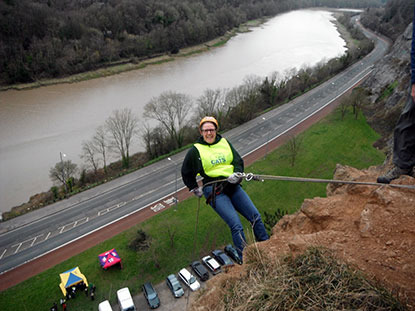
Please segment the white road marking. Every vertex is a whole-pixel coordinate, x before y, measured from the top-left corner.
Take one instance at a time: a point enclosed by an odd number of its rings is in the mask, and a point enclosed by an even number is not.
[[[33,246],[39,236],[40,237],[44,235],[42,234],[40,235],[39,235],[33,238],[33,240],[30,246],[31,248]]]
[[[168,199],[163,201],[165,204],[172,205],[176,203],[176,201],[178,202],[175,197],[172,197]]]
[[[6,248],[0,256],[0,261],[4,255],[7,251],[7,250]]]
[[[18,246],[15,251],[14,254],[16,254],[18,252],[20,248],[23,243],[19,243],[21,244],[18,244]]]
[[[154,206],[150,208],[152,209],[150,210],[154,210],[152,211],[157,212],[165,208],[165,206],[163,204],[159,203]]]

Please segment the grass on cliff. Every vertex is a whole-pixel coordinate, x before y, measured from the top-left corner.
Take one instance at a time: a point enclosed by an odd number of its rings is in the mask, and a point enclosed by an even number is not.
[[[295,257],[285,255],[278,258],[272,258],[260,252],[252,246],[246,253],[246,263],[244,271],[241,276],[225,280],[217,287],[220,292],[218,299],[210,299],[207,308],[212,311],[238,310],[249,311],[294,310],[311,310],[315,311],[336,310],[367,310],[380,311],[405,310],[403,306],[389,293],[383,288],[366,280],[362,274],[335,259],[328,249],[310,248],[302,254]],[[200,298],[202,305],[205,305],[202,294]]]
[[[197,198],[191,198],[178,204],[178,209],[169,208],[119,235],[91,248],[16,286],[0,293],[0,310],[48,310],[54,301],[58,302],[62,295],[58,286],[60,282],[59,274],[78,265],[90,282],[96,283],[97,291],[93,302],[82,295],[74,300],[68,301],[68,310],[96,310],[99,302],[108,299],[112,304],[116,304],[115,291],[128,285],[133,295],[140,294],[141,283],[149,280],[155,284],[162,282],[168,273],[176,273],[179,269],[212,250],[231,242],[231,236],[225,223],[201,200],[198,231],[195,236],[195,226],[197,207]],[[246,168],[246,172],[261,174],[295,176],[322,178],[332,178],[336,164],[340,163],[358,168],[364,168],[382,163],[384,155],[372,147],[373,142],[378,139],[378,135],[368,126],[362,115],[356,121],[350,112],[342,122],[338,110],[300,135],[301,145],[295,165],[291,167],[287,154],[287,148],[283,146],[267,155],[266,159],[261,160]],[[278,209],[292,213],[298,210],[305,198],[324,197],[326,185],[322,184],[269,181],[263,182],[244,182],[243,186],[257,206],[263,216],[265,212],[273,213]],[[123,260],[124,269],[120,270],[116,268],[105,271],[100,268],[97,255],[115,247]],[[132,250],[127,246],[136,236],[139,229],[143,230],[151,237],[149,250],[138,252]],[[251,226],[242,219],[246,230]]]

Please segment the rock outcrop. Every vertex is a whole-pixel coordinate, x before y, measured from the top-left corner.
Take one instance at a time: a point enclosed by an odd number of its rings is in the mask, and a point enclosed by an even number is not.
[[[266,248],[277,254],[283,252],[297,253],[312,245],[321,246],[331,249],[343,260],[377,281],[393,292],[405,299],[411,299],[415,309],[415,190],[400,189],[387,186],[378,187],[355,185],[327,185],[327,198],[317,198],[305,200],[300,210],[296,214],[284,216],[273,229],[273,235]],[[374,181],[380,172],[374,167],[362,171],[352,168],[338,165],[334,179],[364,181]],[[399,184],[408,184],[415,185],[415,178],[404,176],[393,182]]]
[[[270,240],[256,244],[261,250],[271,256],[279,256],[289,254],[297,255],[302,253],[311,246],[323,247],[332,251],[336,258],[363,272],[368,278],[378,282],[406,304],[409,310],[415,310],[415,189],[404,189],[387,186],[346,185],[330,184],[327,188],[327,197],[310,199],[304,201],[300,210],[294,214],[284,216],[275,226]],[[211,310],[215,309],[214,305],[223,301],[219,289],[226,279],[233,280],[243,273],[244,266],[236,266],[229,273],[213,279],[209,282],[206,290],[197,301],[197,310]],[[374,182],[379,173],[378,169],[374,167],[361,171],[350,167],[337,165],[334,179]],[[415,185],[415,178],[403,176],[393,183],[400,184]]]
[[[412,34],[412,22],[393,44],[390,51],[382,60],[375,64],[373,71],[368,77],[362,86],[368,89],[371,94],[371,105],[362,108],[369,124],[383,136],[376,145],[381,148],[392,146],[391,137],[394,127],[401,112],[408,98],[410,83],[410,57]]]

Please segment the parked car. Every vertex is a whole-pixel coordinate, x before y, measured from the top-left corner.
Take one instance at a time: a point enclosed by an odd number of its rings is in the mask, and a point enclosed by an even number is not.
[[[205,281],[209,279],[209,273],[207,269],[202,265],[200,261],[196,261],[192,262],[191,266],[196,275],[200,278],[201,281]]]
[[[121,311],[134,311],[136,310],[132,297],[128,288],[129,287],[124,287],[126,288],[119,289],[117,292],[117,299],[119,304],[120,310]]]
[[[225,266],[233,266],[234,264],[232,260],[224,253],[224,251],[218,249],[213,251],[212,252],[212,253],[214,257],[219,263],[220,265]]]
[[[193,291],[195,291],[199,289],[200,288],[200,284],[199,283],[193,275],[185,268],[184,268],[179,271],[179,278]]]
[[[175,297],[178,298],[184,295],[184,291],[182,287],[174,274],[170,274],[166,279],[166,283],[169,288]]]
[[[210,256],[208,255],[202,258],[202,262],[208,267],[211,272],[215,275],[221,272],[221,268],[218,262],[213,258]]]
[[[157,293],[153,286],[150,282],[145,282],[142,287],[144,296],[145,297],[151,309],[154,309],[159,307],[160,305],[160,301]]]
[[[225,253],[231,257],[233,261],[239,264],[240,265],[242,265],[242,260],[237,251],[231,244],[228,244],[224,249]]]
[[[108,300],[106,300],[102,302],[98,305],[98,311],[113,311],[112,307],[111,306],[111,305]]]

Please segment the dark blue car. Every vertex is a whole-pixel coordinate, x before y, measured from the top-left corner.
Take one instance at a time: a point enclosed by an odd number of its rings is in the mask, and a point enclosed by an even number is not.
[[[238,254],[235,248],[230,244],[224,248],[224,250],[232,259],[232,260],[240,265],[242,265],[242,260]]]
[[[151,309],[154,309],[159,307],[160,305],[160,301],[158,295],[153,286],[150,282],[148,282],[143,285],[143,293]]]
[[[234,265],[233,261],[223,252],[225,251],[219,250],[213,250],[212,253],[217,261],[223,266],[230,266]]]

